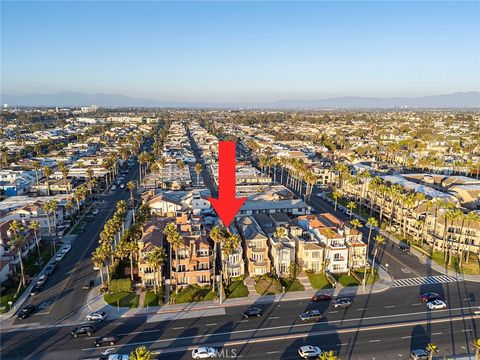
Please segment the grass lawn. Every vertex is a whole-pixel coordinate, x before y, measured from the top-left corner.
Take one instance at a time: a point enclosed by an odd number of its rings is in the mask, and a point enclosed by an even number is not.
[[[473,255],[471,255],[468,263],[467,264],[465,258],[460,268],[459,264],[459,258],[456,256],[452,256],[451,264],[446,266],[450,269],[462,273],[472,275],[476,275],[480,274],[480,265],[477,258]],[[439,251],[434,251],[431,257],[433,261],[434,261],[440,265],[445,266],[444,257],[443,253]]]
[[[8,312],[9,308],[8,302],[11,301],[14,303],[16,299],[14,296],[15,296],[16,290],[18,285],[16,285],[16,286],[7,290],[1,294],[0,299],[0,313]],[[22,287],[19,292],[18,297],[22,294],[25,289],[25,288]]]
[[[352,286],[357,286],[361,284],[352,276],[347,274],[342,274],[340,275],[334,275],[334,276],[338,283],[345,287]]]
[[[52,248],[50,243],[41,243],[40,248],[40,255],[43,261],[39,263],[38,253],[36,247],[30,254],[28,259],[24,260],[24,267],[25,275],[34,276],[40,272],[41,270],[51,258],[51,250]]]
[[[156,306],[160,305],[159,302],[159,297],[156,293],[152,291],[149,291],[145,293],[144,303],[143,306],[146,307]]]
[[[215,298],[215,294],[210,287],[201,288],[200,286],[190,285],[176,294],[173,292],[171,293],[171,297],[175,304],[184,303],[212,300]]]
[[[242,280],[238,280],[236,281],[232,281],[228,287],[227,292],[227,298],[232,298],[247,297],[249,293],[248,288],[244,285]]]
[[[136,294],[132,292],[119,292],[117,293],[109,294],[105,294],[104,297],[105,302],[106,302],[110,305],[115,306],[126,307],[133,308],[137,308],[139,304],[139,296]]]
[[[305,289],[298,279],[295,279],[292,281],[288,279],[281,278],[280,281],[283,287],[285,287],[285,291],[287,292],[296,291],[304,291]]]
[[[278,280],[275,279],[270,277],[265,276],[260,278],[256,281],[256,283],[255,288],[258,294],[261,295],[266,295],[277,294],[281,293],[281,286]]]
[[[320,289],[331,288],[332,286],[325,276],[324,274],[320,273],[319,274],[307,273],[308,278],[311,284],[312,288],[316,289]]]
[[[366,283],[367,285],[372,284],[377,281],[378,281],[379,277],[379,276],[376,270],[374,272],[374,276],[372,276],[371,271],[370,272],[367,268],[366,279]],[[355,274],[361,279],[363,279],[364,275],[364,270],[362,269],[357,269],[356,271],[355,269]]]

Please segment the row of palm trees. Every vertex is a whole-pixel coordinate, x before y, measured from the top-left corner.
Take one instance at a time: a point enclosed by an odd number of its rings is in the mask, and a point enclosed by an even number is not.
[[[480,222],[480,216],[475,212],[464,213],[458,208],[457,204],[449,199],[428,199],[423,193],[413,192],[398,184],[390,184],[379,177],[373,177],[366,171],[362,172],[357,175],[351,175],[348,166],[338,164],[337,169],[338,174],[336,184],[337,188],[332,194],[336,208],[338,200],[343,196],[352,197],[355,201],[348,202],[347,206],[350,210],[350,217],[354,209],[358,209],[359,214],[366,208],[372,217],[374,212],[378,212],[379,223],[385,223],[390,228],[396,222],[405,239],[409,235],[413,236],[413,241],[422,244],[430,240],[429,235],[434,235],[442,241],[442,250],[445,262],[451,263],[453,251],[452,239],[448,231],[449,227],[456,226],[460,227],[457,251],[460,255],[459,262],[460,267],[464,260],[468,261],[470,254],[470,245],[467,241],[467,236],[463,231],[476,222]],[[441,234],[437,234],[437,223],[440,218],[443,218],[443,227]],[[427,231],[428,216],[433,217],[433,229]]]

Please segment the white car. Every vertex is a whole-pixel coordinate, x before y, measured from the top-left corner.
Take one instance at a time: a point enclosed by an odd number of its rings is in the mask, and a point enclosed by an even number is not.
[[[217,352],[215,348],[211,347],[202,346],[192,350],[192,358],[195,359],[201,359],[212,358],[216,356]]]
[[[478,308],[477,309],[473,311],[474,315],[480,315],[480,307]]]
[[[37,283],[38,284],[41,286],[43,286],[45,283],[48,277],[47,275],[42,275],[38,278]]]
[[[298,349],[298,353],[300,356],[301,357],[305,359],[312,358],[316,358],[321,354],[321,350],[319,347],[310,345],[305,345],[307,346],[303,346]]]
[[[110,360],[129,360],[129,355],[123,354],[110,354],[107,359]]]
[[[120,185],[120,188],[122,188],[122,190],[125,186],[124,182],[123,184],[122,182]]]
[[[99,212],[99,211],[96,207],[92,212],[93,215],[97,215]]]
[[[71,249],[71,245],[67,244],[68,245],[64,245],[61,250],[62,255],[63,254],[67,254]]]
[[[112,185],[111,188],[112,190],[116,190],[116,185]]]
[[[440,300],[434,300],[432,301],[427,303],[427,308],[431,310],[443,309],[447,307],[446,303],[444,301]]]
[[[89,321],[102,321],[106,319],[108,315],[104,312],[92,312],[86,316],[86,320]]]
[[[60,262],[64,257],[65,255],[66,254],[61,252],[56,256],[55,261],[56,262]]]

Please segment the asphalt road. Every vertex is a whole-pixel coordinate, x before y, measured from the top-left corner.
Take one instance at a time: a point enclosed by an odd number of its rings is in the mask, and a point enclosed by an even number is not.
[[[32,303],[38,308],[29,318],[22,320],[16,319],[14,323],[19,324],[31,323],[36,324],[56,324],[71,321],[83,308],[88,292],[81,289],[87,279],[96,279],[97,273],[93,268],[91,260],[91,254],[98,244],[98,237],[105,222],[114,214],[116,203],[120,200],[128,200],[130,192],[118,187],[115,191],[110,191],[100,196],[99,205],[99,211],[92,222],[88,222],[84,232],[77,235],[77,238],[73,241],[71,250],[57,266],[40,293],[34,296],[30,296],[25,304]],[[138,178],[138,165],[134,165],[126,177],[124,183]]]

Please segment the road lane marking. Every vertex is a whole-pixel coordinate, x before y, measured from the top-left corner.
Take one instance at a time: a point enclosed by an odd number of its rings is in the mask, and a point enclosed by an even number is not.
[[[440,335],[444,334],[441,332],[438,332],[430,334],[433,336],[434,335]]]
[[[423,304],[421,303],[416,303],[412,304],[412,306],[418,306]]]
[[[390,306],[385,306],[385,308],[393,308],[396,306],[392,305],[388,305]]]
[[[467,332],[471,331],[471,329],[463,329],[462,332]]]
[[[408,327],[419,325],[451,322],[469,319],[473,316],[469,315],[457,315],[459,316],[434,319],[427,319],[388,324],[376,325],[370,325],[362,327],[354,326],[348,328],[328,330],[309,331],[300,333],[288,334],[283,334],[270,337],[256,338],[249,338],[247,342],[251,343],[275,341],[299,338],[305,338],[313,336],[320,336],[330,334],[339,334],[366,331],[382,330],[389,329]],[[280,329],[290,329],[295,327],[311,325],[313,324],[298,324],[294,325],[280,326],[265,328],[260,328],[208,334],[171,338],[124,344],[114,345],[114,347],[135,346],[147,344],[151,344],[177,341],[182,340],[205,339],[218,336],[233,335],[251,332],[256,332]],[[202,343],[203,346],[221,346],[221,347],[245,344],[245,339],[231,341],[224,341],[219,343],[209,344]],[[159,352],[175,352],[195,349],[197,346],[191,346],[186,348],[163,350]],[[82,351],[99,350],[95,347],[81,349]],[[329,322],[319,323],[329,325]],[[347,321],[345,320],[334,321],[336,322]]]
[[[330,311],[329,313],[331,314],[338,313],[338,311]]]
[[[182,327],[174,327],[173,330],[177,330],[184,329],[183,325]]]
[[[279,351],[271,351],[267,352],[267,354],[275,354],[281,352]]]
[[[206,326],[215,326],[218,324],[216,323],[211,323],[209,324],[204,325]]]
[[[355,310],[359,311],[362,311],[368,309],[366,308],[359,308]]]
[[[269,317],[269,319],[277,319],[280,317],[276,316],[274,317]]]
[[[368,341],[371,343],[375,342],[379,342],[382,340],[376,339]]]
[[[401,339],[408,339],[412,337],[413,336],[410,335],[406,336],[402,336]]]

